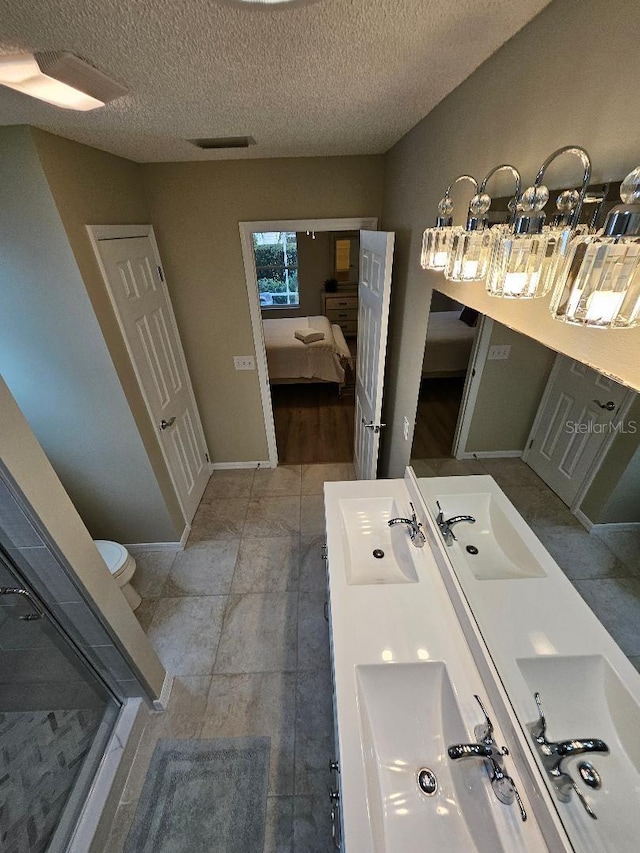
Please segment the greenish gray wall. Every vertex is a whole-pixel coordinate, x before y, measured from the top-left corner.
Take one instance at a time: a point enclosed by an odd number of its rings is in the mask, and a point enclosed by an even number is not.
[[[5,201],[0,208],[0,243],[3,249],[0,264],[0,369],[9,388],[94,538],[112,538],[125,543],[176,540],[176,533],[108,351],[28,128],[13,127],[0,130],[0,179]]]
[[[383,160],[381,156],[304,158],[152,164],[141,166],[151,215],[210,451],[215,462],[263,461],[269,459],[257,372],[233,370],[233,356],[255,354],[239,232],[239,222],[323,218],[380,217],[382,212]]]
[[[555,358],[555,353],[532,339],[494,322],[488,346],[507,345],[511,347],[509,358],[505,360],[487,360],[484,365],[465,450],[469,452],[523,451]]]
[[[622,379],[632,387],[640,388],[640,328],[624,332],[581,329],[551,320],[545,299],[523,303],[489,297],[481,284],[442,285],[443,275],[421,271],[419,261],[423,229],[434,224],[438,200],[449,182],[464,171],[480,178],[498,163],[510,162],[520,169],[526,183],[531,183],[540,164],[554,149],[567,144],[584,145],[593,157],[593,181],[620,179],[638,164],[637,82],[640,78],[640,53],[637,49],[638,0],[620,0],[613,8],[609,0],[556,0],[501,48],[389,151],[385,157],[383,228],[397,232],[392,298],[384,420],[387,424],[382,451],[381,473],[399,477],[409,461],[411,442],[402,438],[403,417],[414,423],[431,290],[435,284],[448,295],[547,345]],[[575,158],[565,157],[547,173],[550,186],[578,182],[582,169]],[[455,194],[458,216],[463,216],[469,196],[460,184]],[[493,189],[495,196],[507,194],[508,184],[496,180]],[[620,57],[620,73],[616,73],[614,57]]]
[[[602,465],[581,504],[580,509],[592,523],[607,523],[640,522],[640,448],[638,443],[640,430],[640,396],[636,398],[624,420],[624,431],[620,431],[615,437]]]
[[[155,697],[159,697],[165,676],[165,671],[148,639],[97,550],[86,527],[51,464],[4,381],[0,377],[0,410],[2,414],[2,428],[0,432],[0,457],[3,463],[86,591],[98,608],[103,620],[114,632],[150,687]],[[37,195],[32,185],[27,192],[32,201]],[[69,618],[73,618],[74,604],[69,606]],[[57,388],[61,384],[57,374],[54,380]],[[26,167],[29,161],[25,158],[21,164]],[[6,141],[3,135],[3,151]],[[45,200],[40,193],[39,201]]]
[[[146,451],[173,525],[179,537],[184,527],[184,520],[159,443],[157,433],[150,418],[86,229],[86,225],[148,224],[150,216],[144,193],[139,165],[108,153],[35,129],[31,130],[36,149],[89,298]],[[164,541],[166,534],[159,540],[136,539],[128,541]],[[140,518],[145,511],[142,504],[138,512]],[[175,533],[168,538],[175,540]]]

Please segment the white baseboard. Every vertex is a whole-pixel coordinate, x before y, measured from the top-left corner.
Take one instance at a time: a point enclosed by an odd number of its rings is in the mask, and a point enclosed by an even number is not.
[[[267,468],[271,467],[271,463],[267,459],[267,461],[228,462],[214,463],[210,463],[210,471],[222,470],[245,469]]]
[[[591,532],[605,532],[609,531],[614,532],[635,532],[640,531],[640,522],[623,522],[619,523],[597,523],[592,525]]]
[[[523,454],[523,450],[511,450],[507,451],[489,451],[465,452],[455,458],[462,459],[471,459],[478,458],[476,459],[489,458],[521,458]]]
[[[167,708],[174,680],[174,676],[167,672],[166,672],[163,684],[159,698],[153,701],[152,704],[154,711],[159,712],[165,711]]]
[[[158,551],[173,551],[175,552],[184,550],[184,544],[186,541],[185,533],[184,534],[179,542],[134,543],[126,544],[123,546],[135,556],[135,552]],[[186,534],[188,537],[188,532]]]

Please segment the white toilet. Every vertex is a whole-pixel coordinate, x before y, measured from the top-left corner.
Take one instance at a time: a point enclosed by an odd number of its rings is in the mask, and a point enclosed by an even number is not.
[[[132,586],[130,582],[136,569],[136,561],[123,545],[107,540],[94,540],[96,546],[103,559],[120,588],[132,610],[136,610],[142,599]]]

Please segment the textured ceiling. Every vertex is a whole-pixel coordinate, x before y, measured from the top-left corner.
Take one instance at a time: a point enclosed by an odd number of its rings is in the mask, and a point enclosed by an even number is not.
[[[0,86],[0,125],[30,124],[137,161],[163,161],[381,153],[387,150],[490,55],[545,6],[549,0],[318,0],[310,5],[276,9],[250,8],[214,0],[1,0],[0,54],[27,49],[61,49],[73,51],[130,86],[130,94],[95,112],[77,113],[61,110]],[[258,144],[247,150],[203,152],[186,143],[187,138],[252,135]]]

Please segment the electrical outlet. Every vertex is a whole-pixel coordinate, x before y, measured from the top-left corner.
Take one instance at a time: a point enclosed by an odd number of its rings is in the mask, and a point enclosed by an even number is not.
[[[234,356],[234,364],[235,370],[255,370],[255,360],[253,356]]]
[[[408,442],[409,436],[409,431],[410,425],[408,420],[406,416],[405,416],[403,420],[403,432],[404,440]]]
[[[489,347],[488,356],[488,360],[505,360],[509,358],[511,346],[509,345],[497,345]]]

